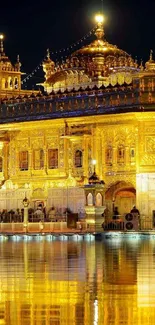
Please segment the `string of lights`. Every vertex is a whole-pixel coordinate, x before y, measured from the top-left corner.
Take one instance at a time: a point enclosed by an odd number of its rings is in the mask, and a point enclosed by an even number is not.
[[[72,43],[69,47],[65,48],[61,48],[60,50],[52,52],[50,50],[50,54],[53,55],[58,54],[64,52],[70,51],[71,50],[78,45],[80,45],[80,43],[81,43],[93,34],[96,28],[96,27],[94,28],[90,31],[84,36],[76,42]]]
[[[54,51],[49,51],[51,56],[60,54],[65,53],[65,55],[67,51],[68,54],[68,52],[73,50],[73,48],[75,48],[83,42],[93,34],[96,29],[96,26],[91,30],[89,32],[76,42],[72,43],[71,45],[65,48],[61,48],[60,50]],[[23,79],[21,83],[24,84],[31,78],[32,78],[37,71],[42,67],[43,62],[46,58],[46,55],[43,59],[35,69]],[[67,55],[61,56],[61,61],[63,61],[69,54]],[[58,65],[58,62],[57,63]]]

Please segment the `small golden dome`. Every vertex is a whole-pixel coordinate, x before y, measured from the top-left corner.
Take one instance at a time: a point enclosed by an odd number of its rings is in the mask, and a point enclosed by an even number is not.
[[[67,72],[65,71],[61,71],[57,72],[49,77],[47,80],[48,83],[53,84],[57,82],[61,82],[66,79],[67,75]]]
[[[155,61],[153,59],[153,50],[150,50],[150,57],[149,62],[148,60],[145,64],[146,70],[150,71],[154,71],[155,69]]]
[[[43,64],[44,66],[49,65],[50,65],[53,66],[51,65],[55,66],[54,60],[53,62],[50,57],[50,53],[49,49],[47,49],[46,58],[44,59]]]

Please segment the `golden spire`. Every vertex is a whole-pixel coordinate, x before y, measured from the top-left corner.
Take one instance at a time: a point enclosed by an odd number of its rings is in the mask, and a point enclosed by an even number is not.
[[[49,61],[50,57],[50,52],[48,47],[47,52],[47,58]]]
[[[95,32],[95,34],[98,40],[102,39],[104,35],[104,30],[103,26],[104,16],[100,14],[97,14],[95,17],[95,19],[97,23],[97,28]]]
[[[154,71],[155,69],[155,61],[153,59],[153,50],[150,50],[150,55],[149,59],[145,64],[146,70],[150,71]]]
[[[140,70],[144,70],[143,64],[143,60],[141,58],[140,69]]]
[[[153,50],[151,48],[150,53],[150,61],[154,60],[153,59]]]
[[[50,78],[52,74],[53,76],[54,72],[55,64],[51,59],[50,56],[50,52],[49,47],[46,52],[46,57],[43,62],[43,71],[45,72],[45,76],[46,80]]]
[[[0,53],[3,53],[4,52],[4,48],[3,43],[4,35],[2,34],[0,34]]]
[[[20,70],[21,64],[20,59],[18,54],[17,56],[17,61],[15,65],[18,70]]]

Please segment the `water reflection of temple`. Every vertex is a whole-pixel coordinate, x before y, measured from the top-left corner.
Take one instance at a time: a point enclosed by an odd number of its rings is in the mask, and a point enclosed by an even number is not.
[[[68,243],[57,241],[53,243],[51,248],[51,242],[33,243],[7,243],[1,250],[3,261],[1,267],[1,280],[0,287],[4,302],[1,308],[1,316],[2,312],[6,322],[6,316],[8,319],[6,324],[21,324],[25,325],[38,324],[68,324],[84,324],[84,307],[85,283],[86,279],[85,266],[85,254],[83,251],[84,247],[73,242]],[[7,260],[9,257],[9,271],[8,269]],[[15,249],[18,244],[18,255]],[[7,253],[4,249],[7,244]],[[33,247],[31,250],[31,244]]]
[[[49,241],[42,239],[38,240],[37,236],[33,241],[29,242],[19,241],[14,241],[1,242],[0,247],[1,264],[0,275],[0,293],[1,301],[0,308],[1,324],[10,325],[33,325],[70,324],[85,325],[90,324],[105,325],[109,324],[148,325],[153,324],[153,320],[155,316],[154,305],[155,305],[154,284],[154,244],[146,240],[138,241],[134,240],[130,241],[109,241],[104,242],[86,241],[77,242],[73,240],[65,241],[56,240],[54,241]]]

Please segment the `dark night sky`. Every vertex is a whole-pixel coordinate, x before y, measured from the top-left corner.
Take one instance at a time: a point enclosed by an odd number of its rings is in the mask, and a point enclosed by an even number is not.
[[[31,72],[42,60],[46,52],[46,48],[50,47],[50,50],[55,51],[63,47],[65,48],[82,37],[93,28],[94,24],[93,15],[102,8],[102,4],[101,0],[68,0],[64,1],[60,0],[49,0],[43,1],[37,0],[17,1],[15,0],[10,2],[4,0],[1,4],[0,32],[5,34],[5,50],[10,59],[14,62],[16,58],[16,54],[19,54],[22,62],[22,69],[27,73]],[[154,37],[155,24],[154,20],[155,14],[155,0],[123,0],[103,0],[103,9],[106,17],[105,28],[106,39],[117,46],[131,54],[133,58],[144,59],[144,61],[148,58],[150,49],[155,50],[155,35]]]

